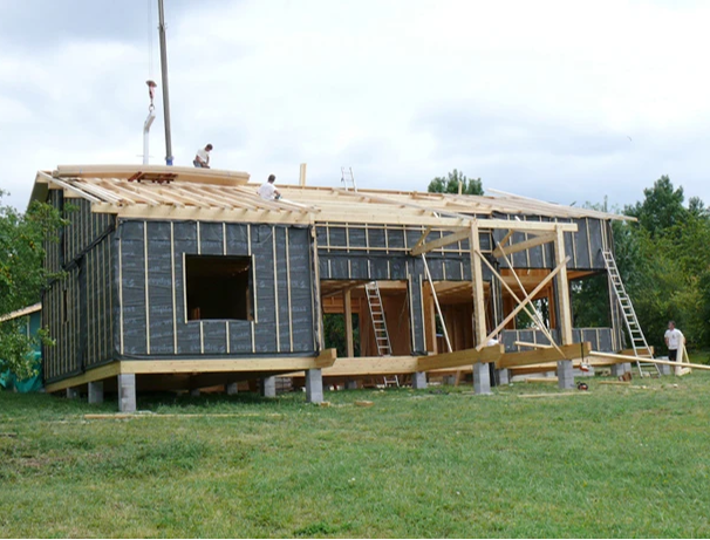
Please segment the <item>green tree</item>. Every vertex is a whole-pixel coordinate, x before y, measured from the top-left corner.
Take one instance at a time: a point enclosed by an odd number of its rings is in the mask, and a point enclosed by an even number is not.
[[[624,213],[638,219],[639,225],[645,229],[654,237],[658,234],[669,229],[675,225],[684,222],[688,214],[688,210],[683,206],[684,194],[682,186],[675,189],[668,175],[664,175],[655,182],[652,188],[644,189],[644,200],[626,208]],[[697,198],[693,206],[697,206],[699,202],[702,208],[702,203]]]
[[[0,190],[0,315],[9,313],[40,301],[42,289],[50,279],[60,278],[60,274],[51,273],[42,265],[45,254],[44,241],[58,241],[58,230],[65,224],[58,211],[49,205],[34,201],[24,215],[12,207],[1,204],[4,193]],[[24,321],[18,319],[0,323],[0,362],[21,378],[32,374],[30,355],[36,339],[49,341],[46,331],[41,331],[39,337],[28,337],[19,330]]]
[[[347,345],[345,327],[345,318],[344,314],[329,314],[327,313],[323,315],[323,328],[326,348],[335,348],[339,357],[347,357]],[[353,322],[353,343],[355,356],[360,356],[359,319],[358,314],[352,314]]]
[[[710,214],[700,198],[691,198],[686,208],[682,187],[675,188],[668,176],[663,176],[650,188],[644,190],[644,199],[624,209],[624,213],[638,219],[631,222],[615,221],[613,225],[616,259],[625,287],[633,302],[639,321],[649,343],[660,353],[665,351],[663,336],[669,320],[675,320],[686,336],[691,347],[702,347],[710,345],[710,248]],[[606,284],[606,276],[593,276],[572,283],[572,303],[576,326],[607,326],[608,314]],[[607,211],[605,205],[586,205],[597,210]]]
[[[626,208],[626,213],[637,218],[637,222],[613,224],[617,261],[627,290],[633,301],[640,322],[649,342],[660,351],[665,350],[663,336],[668,320],[675,320],[686,335],[689,345],[697,347],[710,345],[710,249],[710,218],[703,202],[698,198],[691,199],[685,208],[683,188],[675,188],[667,176],[662,176],[651,188],[644,190],[644,200]]]
[[[446,177],[437,177],[432,180],[428,187],[428,192],[437,193],[447,193],[458,194],[459,190],[459,182],[461,185],[461,193],[469,195],[484,195],[481,178],[473,179],[469,179],[461,172],[455,169],[448,173]]]

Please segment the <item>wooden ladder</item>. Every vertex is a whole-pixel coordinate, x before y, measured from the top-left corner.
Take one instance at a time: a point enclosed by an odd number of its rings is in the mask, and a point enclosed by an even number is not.
[[[382,300],[379,287],[375,280],[364,285],[373,327],[378,356],[390,356],[392,352],[390,339],[386,322]],[[386,387],[392,385],[399,387],[399,381],[396,375],[391,378],[384,376],[384,384]]]
[[[618,302],[622,312],[626,328],[630,337],[632,348],[637,359],[636,362],[640,375],[644,377],[644,372],[642,368],[654,368],[659,375],[661,373],[658,365],[647,362],[642,362],[642,358],[652,358],[649,347],[630,298],[626,291],[614,257],[611,251],[601,250],[615,296]]]

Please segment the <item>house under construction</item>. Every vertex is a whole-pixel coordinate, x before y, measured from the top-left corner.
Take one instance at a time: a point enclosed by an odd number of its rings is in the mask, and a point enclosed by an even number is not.
[[[614,271],[611,221],[623,217],[592,210],[562,206],[510,195],[493,197],[343,188],[280,186],[282,200],[261,200],[246,173],[163,166],[66,166],[37,174],[32,199],[50,202],[70,219],[58,243],[48,243],[46,264],[51,271],[65,270],[66,277],[49,285],[43,295],[43,322],[57,342],[42,352],[46,391],[88,391],[90,401],[102,400],[104,392],[118,392],[120,410],[135,410],[137,390],[195,389],[224,385],[229,391],[240,381],[259,378],[268,385],[275,375],[294,374],[305,378],[307,400],[321,401],[323,377],[352,380],[364,377],[408,374],[417,388],[426,384],[427,372],[449,370],[473,372],[475,392],[489,393],[491,378],[506,381],[511,370],[544,371],[556,368],[561,388],[572,387],[574,362],[584,361],[591,350],[615,352],[622,350],[622,326],[630,317],[614,298],[614,280],[609,280],[610,310],[608,328],[573,328],[570,283],[594,274]],[[345,358],[324,347],[323,313],[344,313],[347,347]],[[352,313],[360,314],[359,344],[353,342]],[[526,313],[532,328],[515,329],[519,314]],[[545,317],[537,308],[545,303]]]

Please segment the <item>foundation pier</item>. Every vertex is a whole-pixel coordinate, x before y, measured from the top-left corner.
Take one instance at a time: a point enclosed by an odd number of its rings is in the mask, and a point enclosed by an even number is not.
[[[323,392],[322,373],[320,368],[306,370],[305,374],[306,394],[306,401],[309,403],[315,403],[317,404],[323,402]]]
[[[135,374],[120,374],[117,376],[118,388],[118,404],[120,412],[136,412],[136,378]]]

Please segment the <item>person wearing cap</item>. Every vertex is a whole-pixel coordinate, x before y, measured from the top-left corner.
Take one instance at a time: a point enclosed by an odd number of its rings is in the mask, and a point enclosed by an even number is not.
[[[213,148],[213,144],[208,144],[203,148],[199,149],[196,153],[195,159],[193,161],[193,165],[197,168],[210,168],[209,164],[210,160],[210,153]]]

